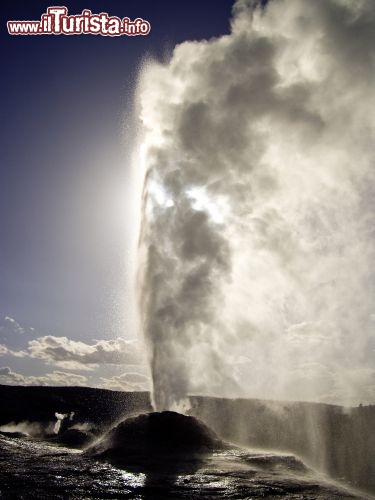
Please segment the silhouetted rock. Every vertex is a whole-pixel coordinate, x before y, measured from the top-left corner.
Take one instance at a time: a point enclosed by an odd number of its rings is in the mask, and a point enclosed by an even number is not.
[[[101,441],[87,450],[89,455],[105,459],[119,464],[149,468],[162,467],[166,460],[184,461],[200,457],[226,447],[225,443],[218,438],[216,434],[197,418],[169,411],[142,414],[136,417],[126,419],[105,435]]]
[[[19,439],[20,438],[27,438],[28,436],[27,434],[20,432],[12,432],[0,431],[0,435],[2,435],[6,437]]]
[[[55,412],[66,414],[74,413],[74,419],[65,419],[62,424],[62,431],[67,425],[71,426],[78,422],[89,422],[96,427],[100,427],[104,430],[111,427],[120,420],[131,414],[147,411],[151,411],[149,392],[128,392],[82,387],[67,387],[13,386],[0,385],[0,426],[11,422],[18,423],[23,421],[36,422],[46,427],[52,422],[56,421]]]
[[[64,445],[69,447],[76,448],[83,448],[91,443],[95,438],[95,437],[92,433],[83,431],[76,429],[69,429],[60,433],[54,437],[49,439],[49,441],[55,443]]]

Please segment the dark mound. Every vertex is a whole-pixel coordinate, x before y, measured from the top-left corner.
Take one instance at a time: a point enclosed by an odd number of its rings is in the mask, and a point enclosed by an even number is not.
[[[140,465],[144,467],[155,465],[156,461],[160,464],[164,461],[172,458],[176,460],[196,458],[211,453],[216,450],[225,448],[225,444],[202,422],[194,417],[183,415],[175,412],[166,411],[144,414],[126,419],[105,435],[101,441],[87,450],[88,455],[109,460],[118,464],[133,465]]]
[[[62,432],[56,436],[49,439],[50,442],[74,448],[83,448],[91,443],[94,439],[93,433],[81,431],[77,429],[69,429]]]

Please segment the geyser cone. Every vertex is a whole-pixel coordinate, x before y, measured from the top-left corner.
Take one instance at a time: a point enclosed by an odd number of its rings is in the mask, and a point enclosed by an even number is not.
[[[149,468],[162,467],[165,462],[171,459],[178,462],[184,459],[199,458],[216,450],[225,448],[225,444],[219,439],[215,433],[202,422],[196,418],[169,411],[153,412],[126,419],[106,434],[100,442],[88,449],[88,454],[99,458],[103,458],[112,462],[128,466],[140,467],[145,469]]]

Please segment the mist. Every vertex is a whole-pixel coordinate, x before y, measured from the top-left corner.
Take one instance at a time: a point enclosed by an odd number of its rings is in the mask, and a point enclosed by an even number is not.
[[[177,45],[168,63],[148,61],[141,73],[138,91],[142,125],[139,167],[145,171],[139,262],[139,300],[141,328],[147,343],[153,382],[153,402],[156,410],[180,408],[190,394],[318,401],[348,405],[375,402],[374,267],[374,150],[375,12],[371,0],[272,0],[263,8],[254,1],[236,1],[229,35],[207,41],[192,41]]]
[[[25,420],[18,422],[10,422],[6,424],[0,426],[0,432],[9,433],[21,433],[33,437],[40,438],[54,433],[55,424],[52,422],[45,423]]]

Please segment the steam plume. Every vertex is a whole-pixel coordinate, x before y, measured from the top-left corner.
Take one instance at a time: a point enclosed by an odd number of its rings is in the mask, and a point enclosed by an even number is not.
[[[207,41],[178,44],[168,64],[148,63],[142,72],[139,93],[144,134],[142,157],[146,173],[141,241],[140,298],[142,327],[148,344],[154,387],[154,402],[157,409],[172,408],[190,393],[349,402],[375,400],[374,338],[374,155],[375,9],[372,0],[273,0],[263,9],[248,0],[236,1],[230,35]]]

